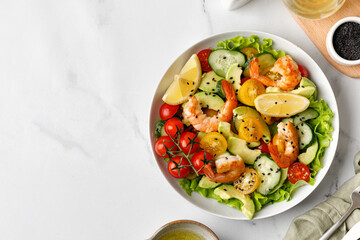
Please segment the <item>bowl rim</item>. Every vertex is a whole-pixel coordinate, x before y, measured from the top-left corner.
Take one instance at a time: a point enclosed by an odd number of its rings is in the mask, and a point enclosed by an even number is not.
[[[179,55],[173,61],[169,60],[170,64],[159,82],[154,92],[149,113],[149,125],[150,148],[152,149],[153,155],[162,174],[167,181],[178,194],[179,194],[186,200],[195,206],[213,215],[224,218],[238,220],[256,220],[271,217],[282,213],[296,206],[311,194],[320,184],[325,177],[333,162],[338,145],[340,124],[338,105],[333,91],[331,85],[326,76],[317,63],[313,59],[313,58],[302,49],[295,44],[280,36],[265,32],[253,30],[248,30],[244,29],[244,30],[225,32],[214,34],[192,44]],[[262,38],[270,38],[275,41],[279,40],[289,44],[294,51],[299,52],[299,54],[308,58],[310,64],[315,66],[322,78],[325,78],[325,85],[332,91],[326,94],[328,100],[329,100],[333,103],[332,110],[335,114],[332,123],[334,128],[332,135],[333,140],[329,148],[328,147],[324,154],[328,155],[325,159],[331,163],[324,165],[320,172],[324,172],[324,174],[319,173],[316,177],[316,182],[307,193],[306,196],[291,200],[292,206],[286,206],[280,210],[273,214],[268,214],[264,216],[257,216],[252,219],[249,219],[245,217],[227,216],[221,213],[217,213],[208,209],[194,200],[185,193],[182,189],[178,189],[178,184],[173,183],[174,180],[167,177],[167,169],[163,169],[154,150],[154,146],[151,139],[155,139],[154,132],[154,122],[152,121],[152,114],[155,109],[156,96],[159,91],[160,86],[170,69],[177,63],[182,60],[184,54],[188,52],[198,45],[202,45],[214,39],[221,38],[222,40],[237,36],[239,35],[247,36],[256,35]]]
[[[168,228],[174,225],[178,225],[183,223],[193,225],[197,225],[197,226],[202,228],[208,233],[214,237],[214,239],[219,240],[218,236],[207,226],[202,223],[198,222],[194,220],[186,219],[181,219],[179,220],[175,220],[167,223],[162,226],[155,231],[154,234],[147,240],[152,240],[159,236],[160,233],[167,228]]]
[[[336,30],[339,26],[346,22],[355,22],[359,24],[360,24],[360,17],[352,16],[348,17],[346,17],[341,19],[334,24],[330,29],[327,34],[326,39],[326,47],[329,54],[332,59],[336,62],[340,64],[348,66],[352,66],[360,64],[360,59],[354,60],[349,60],[345,59],[338,54],[335,50],[333,43],[333,37]]]

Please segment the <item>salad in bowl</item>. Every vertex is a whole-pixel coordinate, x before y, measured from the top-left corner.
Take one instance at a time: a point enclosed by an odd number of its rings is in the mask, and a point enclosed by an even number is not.
[[[273,40],[269,38],[261,39],[255,35],[248,36],[238,36],[220,41],[213,47],[194,52],[173,78],[171,83],[162,94],[162,102],[157,114],[158,120],[154,123],[154,151],[158,158],[162,159],[167,170],[162,172],[177,180],[179,185],[189,196],[196,194],[203,197],[216,199],[218,203],[241,211],[249,220],[268,205],[291,200],[295,190],[304,185],[315,185],[316,176],[322,167],[322,159],[326,150],[332,140],[332,121],[334,114],[324,99],[319,99],[317,84],[311,80],[312,73],[298,63],[296,58],[282,50],[273,49]]]

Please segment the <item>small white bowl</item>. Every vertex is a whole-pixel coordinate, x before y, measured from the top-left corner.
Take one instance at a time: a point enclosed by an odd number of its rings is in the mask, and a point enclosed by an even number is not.
[[[360,64],[360,59],[356,60],[349,60],[345,59],[338,55],[334,48],[333,41],[334,32],[335,32],[338,27],[342,24],[346,22],[355,22],[360,24],[360,17],[347,17],[340,20],[333,25],[330,29],[327,35],[326,40],[326,47],[329,54],[332,59],[338,63],[344,65],[348,66],[352,66]]]
[[[198,222],[191,220],[178,220],[166,224],[156,231],[153,235],[149,240],[157,240],[162,236],[167,233],[176,230],[188,230],[196,233],[202,237],[203,239],[210,240],[219,240],[219,239],[216,235],[211,229],[204,225]]]

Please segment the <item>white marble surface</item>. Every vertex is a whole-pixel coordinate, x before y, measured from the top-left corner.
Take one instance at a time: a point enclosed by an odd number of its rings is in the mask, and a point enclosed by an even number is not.
[[[0,225],[1,239],[21,240],[26,239],[145,239],[163,224],[176,219],[191,219],[199,221],[212,228],[221,239],[281,239],[294,217],[308,210],[321,201],[325,199],[353,174],[352,158],[360,148],[359,108],[360,98],[360,80],[348,78],[336,70],[328,63],[293,19],[280,1],[266,0],[255,0],[234,11],[224,10],[219,0],[159,0],[155,1],[93,0],[33,0],[13,0],[0,2]],[[267,219],[252,221],[234,221],[213,216],[190,204],[174,191],[162,175],[152,156],[148,133],[148,116],[154,90],[167,68],[177,56],[191,45],[213,34],[238,30],[258,30],[275,34],[291,41],[305,50],[319,65],[325,73],[333,87],[339,105],[341,129],[340,142],[335,160],[327,176],[316,191],[296,207],[280,215]]]

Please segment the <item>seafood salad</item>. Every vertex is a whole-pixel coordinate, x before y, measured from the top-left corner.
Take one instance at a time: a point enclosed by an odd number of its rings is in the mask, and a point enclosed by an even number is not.
[[[283,51],[272,49],[272,39],[260,39],[256,36],[245,37],[238,36],[220,42],[212,49],[204,49],[192,55],[179,72],[163,96],[163,103],[159,110],[159,119],[155,124],[156,141],[154,147],[154,152],[166,161],[168,174],[178,179],[180,185],[188,195],[195,193],[239,209],[249,220],[266,205],[284,201],[290,201],[295,190],[305,184],[313,185],[318,171],[322,168],[321,160],[332,139],[331,133],[333,129],[331,125],[333,113],[324,100],[317,97],[317,88],[305,66],[301,65],[297,60]]]

